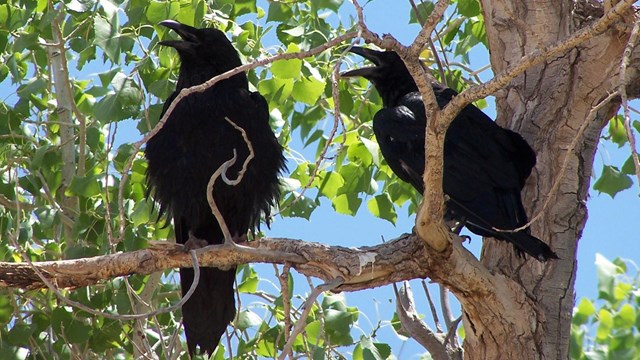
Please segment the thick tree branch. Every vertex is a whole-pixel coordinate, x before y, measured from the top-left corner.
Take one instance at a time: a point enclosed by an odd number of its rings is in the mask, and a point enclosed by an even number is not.
[[[446,284],[458,292],[484,293],[494,286],[492,277],[473,256],[459,242],[455,242],[451,252],[435,253],[426,248],[413,235],[404,235],[399,238],[376,246],[355,248],[348,248],[281,238],[266,238],[256,241],[243,243],[241,247],[215,245],[196,250],[200,266],[228,267],[249,262],[289,264],[300,273],[329,281],[341,276],[345,283],[339,287],[340,291],[353,291],[380,286],[403,280],[428,277]],[[144,275],[167,269],[192,266],[189,255],[179,245],[163,242],[155,242],[145,250],[80,259],[31,263],[59,288],[73,288],[91,285],[120,276],[136,274]],[[27,289],[36,289],[46,287],[29,264],[0,262],[0,287],[11,287]],[[479,275],[486,279],[479,281],[473,279]]]

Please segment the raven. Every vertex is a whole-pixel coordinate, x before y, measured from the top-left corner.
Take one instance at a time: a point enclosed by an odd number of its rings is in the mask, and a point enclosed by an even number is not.
[[[213,173],[237,153],[237,161],[227,169],[227,178],[236,178],[250,152],[241,132],[234,128],[229,121],[245,131],[253,150],[254,158],[250,161],[240,183],[235,186],[227,185],[220,178],[215,182],[212,195],[234,239],[238,239],[258,226],[262,213],[268,218],[271,208],[279,197],[279,174],[285,167],[283,150],[269,125],[269,114],[267,102],[258,92],[249,92],[246,73],[240,73],[217,83],[202,92],[193,93],[179,102],[160,131],[148,141],[144,152],[147,160],[147,196],[152,195],[160,205],[159,213],[173,219],[177,243],[196,247],[198,243],[219,244],[224,242],[223,233],[207,202],[207,185]],[[189,354],[193,355],[197,348],[211,355],[215,350],[222,335],[236,313],[233,287],[236,268],[224,269],[203,267],[196,290],[182,308],[183,320]],[[238,53],[222,31],[210,28],[196,28],[166,19],[159,24],[175,31],[182,39],[160,41],[160,45],[171,47],[178,51],[181,63],[176,89],[166,101],[162,113],[164,114],[181,89],[201,84],[211,78],[242,65]],[[182,268],[180,274],[183,297],[191,285],[195,276],[192,268]]]
[[[536,162],[536,155],[526,141],[518,134],[499,126],[474,105],[467,105],[453,120],[445,135],[444,158],[443,191],[448,197],[445,214],[445,222],[456,221],[476,234],[511,242],[519,252],[525,252],[540,261],[558,257],[547,244],[530,234],[529,229],[513,232],[502,232],[494,229],[510,230],[523,226],[528,221],[521,199],[520,193]],[[350,51],[371,61],[375,66],[357,69],[343,73],[342,77],[364,77],[372,83],[382,98],[384,107],[373,116],[373,129],[385,160],[396,175],[422,193],[424,189],[423,177],[425,160],[424,156],[426,116],[423,102],[416,84],[399,55],[392,51],[379,51],[353,46]],[[443,108],[458,93],[435,82],[431,84],[439,106]]]

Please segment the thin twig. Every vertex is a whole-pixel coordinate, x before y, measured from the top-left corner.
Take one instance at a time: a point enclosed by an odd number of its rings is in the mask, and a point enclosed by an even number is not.
[[[235,186],[241,182],[246,171],[249,163],[254,157],[254,149],[244,129],[238,126],[227,117],[225,117],[225,120],[241,133],[249,152],[249,154],[243,163],[241,170],[239,171],[236,179],[230,180],[226,175],[228,168],[234,165],[237,159],[237,150],[233,148],[233,157],[222,164],[211,176],[206,189],[206,196],[212,212],[218,223],[224,236],[225,244],[234,244],[228,226],[213,197],[213,188],[218,177],[221,177],[225,183],[231,186]]]
[[[440,333],[444,332],[444,331],[440,323],[439,317],[434,303],[431,297],[430,292],[424,280],[421,281],[421,282],[428,301],[430,309],[431,312],[433,317],[437,332]],[[445,323],[446,321],[446,316],[445,318]]]
[[[231,120],[225,116],[225,120],[240,132],[247,147],[249,151],[249,154],[243,163],[241,170],[239,171],[235,180],[231,180],[227,178],[226,171],[222,171],[221,176],[224,182],[228,185],[235,186],[239,184],[242,180],[250,162],[255,156],[254,149],[251,142],[248,137],[245,130],[241,127],[237,125]],[[229,164],[230,167],[233,164]]]
[[[444,69],[441,62],[434,43],[430,37],[428,43],[437,67],[443,83],[447,85]],[[412,7],[417,19],[421,25],[424,25],[425,21],[416,4],[414,0],[409,0],[410,4]]]
[[[285,339],[289,339],[291,331],[292,324],[291,323],[291,300],[289,296],[290,291],[288,282],[291,268],[290,264],[285,263],[283,267],[283,271],[279,274],[277,273],[278,269],[276,263],[273,266],[276,272],[276,275],[279,281],[281,289],[281,293],[283,301],[284,323],[284,331]]]
[[[293,343],[298,334],[300,334],[306,325],[306,319],[308,316],[313,304],[318,296],[322,293],[334,289],[343,283],[345,279],[338,277],[330,282],[320,285],[314,289],[308,297],[303,306],[304,310],[297,321],[290,336],[284,346],[283,350],[278,358],[280,360],[284,360],[287,355],[291,354]]]
[[[237,152],[235,148],[233,150],[233,157],[225,162],[214,172],[209,181],[206,191],[206,196],[212,212],[218,223],[224,236],[225,242],[227,244],[233,244],[232,237],[230,233],[229,229],[224,218],[219,209],[213,197],[213,187],[217,178],[221,176],[221,174],[226,172],[229,167],[234,165],[237,159]]]
[[[446,326],[448,331],[448,335],[453,330],[454,332],[457,327],[457,323],[453,319],[453,317],[449,297],[449,293],[450,293],[449,289],[442,285],[439,284],[441,309],[444,317]],[[452,344],[457,347],[458,343],[457,338],[454,338]]]

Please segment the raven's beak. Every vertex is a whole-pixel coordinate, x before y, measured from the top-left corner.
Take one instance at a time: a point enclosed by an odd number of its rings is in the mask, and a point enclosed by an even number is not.
[[[370,77],[378,73],[378,69],[382,62],[380,58],[380,55],[382,52],[366,48],[353,46],[349,51],[355,54],[359,55],[373,63],[376,66],[365,67],[348,71],[340,74],[341,77]]]
[[[167,46],[175,48],[179,50],[181,49],[185,50],[195,44],[199,43],[196,33],[197,29],[188,25],[183,24],[173,20],[164,20],[158,24],[166,27],[175,31],[183,40],[166,40],[158,42],[160,45]]]

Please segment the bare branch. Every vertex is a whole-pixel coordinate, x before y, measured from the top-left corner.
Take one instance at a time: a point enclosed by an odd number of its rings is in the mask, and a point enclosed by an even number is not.
[[[431,34],[442,17],[449,4],[449,0],[439,0],[435,5],[431,13],[427,19],[422,25],[423,25],[419,33],[410,46],[407,53],[408,57],[417,59],[425,46],[430,40]]]
[[[412,291],[406,280],[403,285],[397,293],[397,314],[404,329],[419,343],[426,349],[427,349],[434,359],[462,359],[463,352],[461,348],[455,348],[446,342],[446,335],[440,331],[434,332],[422,321],[416,309]]]
[[[422,280],[421,282],[426,295],[427,299],[434,321],[435,327],[436,327],[436,331],[440,333],[444,331],[441,324],[440,323],[439,317],[436,308],[425,280]],[[411,291],[410,287],[407,291]],[[441,284],[440,286],[442,288],[443,288]]]

